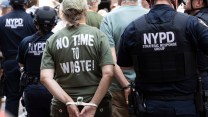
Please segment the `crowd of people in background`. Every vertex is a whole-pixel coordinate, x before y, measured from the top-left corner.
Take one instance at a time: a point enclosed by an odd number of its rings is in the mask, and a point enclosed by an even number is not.
[[[202,92],[208,89],[208,60],[207,56],[208,52],[208,18],[207,1],[201,0],[174,1],[170,0],[111,0],[104,2],[109,2],[108,6],[103,8],[99,8],[103,1],[99,0],[51,0],[52,6],[45,5],[39,6],[39,0],[2,0],[0,6],[1,15],[0,16],[0,81],[0,98],[6,97],[5,105],[5,109],[8,115],[0,115],[0,117],[18,117],[19,103],[26,108],[27,113],[27,117],[200,117],[205,117],[208,110],[204,107],[205,103],[198,107],[199,96],[196,101],[196,94],[200,85]],[[135,98],[140,101],[135,102],[136,108],[132,114],[129,109],[129,96],[133,90],[140,95]],[[177,12],[177,9],[180,4],[184,5],[184,13]],[[208,100],[204,92],[202,100]]]

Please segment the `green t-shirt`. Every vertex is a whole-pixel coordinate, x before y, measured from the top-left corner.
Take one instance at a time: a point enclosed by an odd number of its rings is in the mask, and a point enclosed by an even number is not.
[[[41,69],[55,69],[55,79],[64,90],[76,101],[77,97],[80,96],[84,97],[84,101],[89,101],[94,94],[97,88],[102,77],[102,73],[101,69],[103,65],[110,65],[114,64],[113,61],[111,52],[110,47],[105,35],[97,28],[86,25],[80,25],[79,27],[70,29],[66,27],[56,33],[49,38],[46,43],[46,48],[43,54],[42,58]],[[54,99],[53,104],[59,101]]]
[[[87,11],[86,19],[86,23],[91,26],[96,27],[99,29],[100,28],[100,24],[103,18],[104,17],[96,12],[92,11]]]

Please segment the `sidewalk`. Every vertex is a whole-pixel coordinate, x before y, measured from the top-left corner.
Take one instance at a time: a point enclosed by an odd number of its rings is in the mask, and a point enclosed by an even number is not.
[[[19,108],[19,116],[17,117],[26,117],[26,112],[24,106],[23,108],[21,103],[18,105],[20,105]],[[5,105],[6,97],[4,95],[4,98],[2,100],[2,105],[0,109],[3,110],[5,110]]]

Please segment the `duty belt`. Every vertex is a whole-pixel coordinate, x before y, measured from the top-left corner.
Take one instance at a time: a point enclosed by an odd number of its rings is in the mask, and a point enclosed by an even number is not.
[[[29,75],[28,74],[27,79],[29,82],[29,84],[38,84],[40,82],[40,78],[36,76]]]

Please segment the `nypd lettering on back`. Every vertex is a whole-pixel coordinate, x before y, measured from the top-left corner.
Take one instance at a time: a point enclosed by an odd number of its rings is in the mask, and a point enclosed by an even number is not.
[[[83,72],[88,71],[86,72],[93,71],[94,69],[94,60],[90,60],[80,59],[80,51],[79,47],[82,46],[88,46],[93,47],[94,45],[94,35],[86,34],[81,34],[77,35],[74,35],[72,36],[74,47],[70,48],[72,53],[73,53],[73,56],[72,56],[74,60],[72,61],[67,61],[63,63],[60,63],[60,67],[62,68],[63,73],[76,73]],[[58,39],[57,38],[56,45],[57,49],[68,49],[66,48],[70,47],[69,41],[70,39],[66,36],[63,37]]]
[[[170,31],[166,32],[162,32],[148,33],[144,33],[143,36],[143,41],[142,45],[143,43],[142,48],[145,49],[151,49],[151,48],[155,50],[153,51],[162,51],[166,49],[168,47],[175,47],[177,46],[177,42],[176,41],[174,32]]]
[[[40,56],[43,52],[43,51],[45,48],[46,43],[44,42],[39,42],[37,43],[32,43],[34,44],[30,43],[29,44],[29,49],[28,53],[33,54],[35,56]]]
[[[23,24],[23,19],[21,18],[8,18],[10,19],[6,19],[6,22],[5,27],[9,27],[13,29],[20,27],[21,27],[25,26]]]

